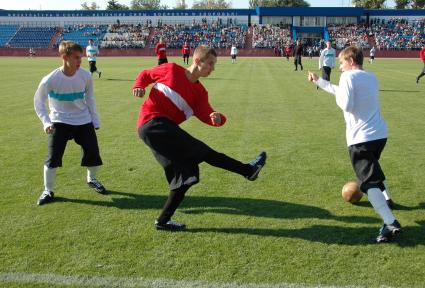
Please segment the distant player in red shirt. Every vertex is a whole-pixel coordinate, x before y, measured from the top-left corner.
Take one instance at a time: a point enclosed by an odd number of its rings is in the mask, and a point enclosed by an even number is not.
[[[155,52],[158,58],[158,65],[165,64],[163,63],[168,63],[167,57],[166,54],[166,45],[163,40],[163,38],[160,38],[159,41],[160,42],[156,45]]]
[[[171,220],[173,214],[184,198],[186,193],[191,186],[199,182],[199,164],[203,162],[241,175],[251,181],[256,180],[260,171],[266,163],[266,153],[262,152],[250,163],[245,164],[214,150],[179,127],[180,124],[193,115],[203,122],[211,126],[219,127],[225,124],[227,118],[222,114],[213,110],[208,101],[208,92],[198,80],[202,77],[207,77],[213,72],[217,59],[217,55],[214,49],[207,46],[201,45],[195,49],[191,66],[185,68],[173,63],[164,64],[151,69],[143,70],[137,77],[133,86],[133,95],[142,98],[145,94],[145,88],[154,83],[150,94],[141,107],[137,124],[139,136],[151,150],[156,159],[163,168],[169,185],[170,193],[161,213],[155,222],[156,230],[185,230],[185,225]]]
[[[425,45],[424,45],[421,50],[420,53],[420,57],[424,65],[421,73],[417,76],[416,81],[416,83],[419,83],[419,79],[423,76],[425,75]]]
[[[289,60],[289,59],[291,52],[291,48],[288,46],[287,45],[284,49],[285,56],[287,60],[288,62]]]
[[[182,47],[182,51],[183,59],[185,64],[190,64],[188,63],[189,61],[190,51],[190,47],[186,41]]]

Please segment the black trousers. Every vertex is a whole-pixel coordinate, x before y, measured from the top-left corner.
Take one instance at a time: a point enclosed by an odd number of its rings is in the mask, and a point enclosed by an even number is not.
[[[322,78],[325,80],[330,81],[331,69],[331,67],[325,66],[323,66],[322,69]]]
[[[213,166],[227,170],[247,177],[253,173],[253,168],[250,164],[245,164],[222,153],[217,152],[201,141],[193,137],[173,122],[166,118],[159,117],[153,119],[141,126],[138,130],[140,137],[151,150],[156,159],[163,168],[170,188],[170,192],[169,197],[158,220],[161,224],[169,221],[177,208],[183,200],[185,194],[190,187],[199,182],[199,163],[205,162]]]
[[[383,172],[379,163],[380,156],[386,144],[387,139],[380,139],[376,140],[352,145],[348,147],[350,157],[352,165],[359,181],[361,191],[366,193],[368,189],[373,188],[378,188],[385,191],[385,187],[383,183],[385,179],[385,176]]]
[[[425,63],[424,61],[424,66],[422,71],[417,77],[418,82],[419,80],[419,79],[425,75]]]
[[[49,134],[48,143],[48,155],[45,161],[45,165],[50,168],[62,167],[62,160],[68,140],[74,139],[77,144],[81,146],[82,152],[81,166],[85,166],[89,167],[102,165],[102,161],[100,156],[97,138],[93,124],[89,123],[82,125],[71,125],[63,123],[54,123],[54,133]]]
[[[96,62],[97,61],[89,61],[90,71],[92,73],[97,71]]]
[[[296,70],[298,69],[298,65],[302,66],[301,67],[301,71],[303,68],[303,66],[301,60],[302,56],[300,55],[295,55],[294,58],[294,63]]]

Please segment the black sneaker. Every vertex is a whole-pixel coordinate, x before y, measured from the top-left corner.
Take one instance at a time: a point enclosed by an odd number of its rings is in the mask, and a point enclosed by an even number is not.
[[[398,234],[402,231],[400,223],[396,220],[391,224],[387,225],[388,224],[385,224],[380,228],[378,237],[376,238],[376,242],[379,243],[385,243],[390,241],[394,236]]]
[[[37,202],[37,205],[43,205],[52,202],[54,199],[54,192],[52,191],[44,190],[40,197],[39,198]]]
[[[99,72],[98,74],[98,78],[102,78],[101,77],[102,72]]]
[[[92,181],[87,182],[87,183],[89,187],[94,189],[97,193],[102,194],[106,194],[106,189],[98,180],[94,179],[90,180]]]
[[[419,77],[416,78],[416,82],[418,85],[419,81]]]
[[[252,181],[256,180],[259,174],[259,173],[264,166],[266,162],[267,155],[266,152],[263,151],[252,161],[248,164],[252,166],[253,170],[252,174],[245,177],[249,180]]]
[[[179,223],[175,221],[171,220],[163,224],[164,223],[159,223],[156,219],[155,224],[155,228],[158,230],[177,231],[181,231],[186,229],[186,225],[182,223]]]
[[[387,201],[386,199],[386,202],[389,208],[393,210],[395,208],[395,204],[392,199],[388,199]]]

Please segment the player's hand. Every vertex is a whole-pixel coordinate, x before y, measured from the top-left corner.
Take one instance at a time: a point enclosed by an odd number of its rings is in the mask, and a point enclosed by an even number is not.
[[[52,134],[53,133],[55,128],[53,127],[55,126],[50,126],[45,129],[46,134]]]
[[[136,88],[134,89],[133,90],[133,96],[141,98],[145,95],[145,89],[143,88]]]
[[[213,112],[209,115],[214,126],[220,126],[222,122],[220,113],[218,112]]]
[[[316,82],[319,78],[316,74],[310,71],[308,71],[308,80],[311,82]]]

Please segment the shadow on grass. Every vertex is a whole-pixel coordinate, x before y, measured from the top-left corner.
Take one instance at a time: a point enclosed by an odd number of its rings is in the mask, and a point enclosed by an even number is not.
[[[248,228],[199,228],[189,229],[184,233],[205,233],[209,232],[231,234],[242,234],[269,237],[279,237],[303,239],[313,242],[318,242],[328,244],[357,245],[363,246],[375,243],[375,238],[378,233],[379,227],[374,228],[368,227],[349,227],[326,225],[312,225],[314,226],[298,229],[270,229]],[[375,244],[378,245],[396,245],[402,247],[411,247],[419,245],[425,245],[425,221],[420,221],[418,227],[403,227],[403,233],[399,234],[392,242],[383,244]]]
[[[188,195],[180,207],[179,212],[187,214],[198,214],[211,213],[233,215],[242,215],[281,219],[302,219],[306,218],[335,220],[350,223],[380,223],[379,219],[374,217],[360,216],[338,216],[334,215],[325,209],[313,206],[272,200],[244,198],[216,197],[201,197]],[[143,195],[114,191],[110,191],[105,197],[112,196],[109,201],[102,201],[82,199],[72,199],[61,197],[55,197],[56,202],[68,202],[82,204],[112,207],[123,209],[161,209],[168,196],[148,195]]]
[[[421,203],[416,206],[412,207],[403,205],[401,204],[395,203],[394,208],[391,210],[398,211],[409,211],[421,209],[425,209],[425,203]],[[360,207],[367,207],[372,208],[372,206],[369,201],[363,201],[353,204],[354,205]]]
[[[111,78],[104,78],[105,80],[112,81],[120,81],[129,82],[133,82],[136,80],[132,79],[127,79]]]
[[[405,90],[389,89],[381,89],[378,91],[383,92],[399,92],[408,93],[421,92],[418,90]]]

